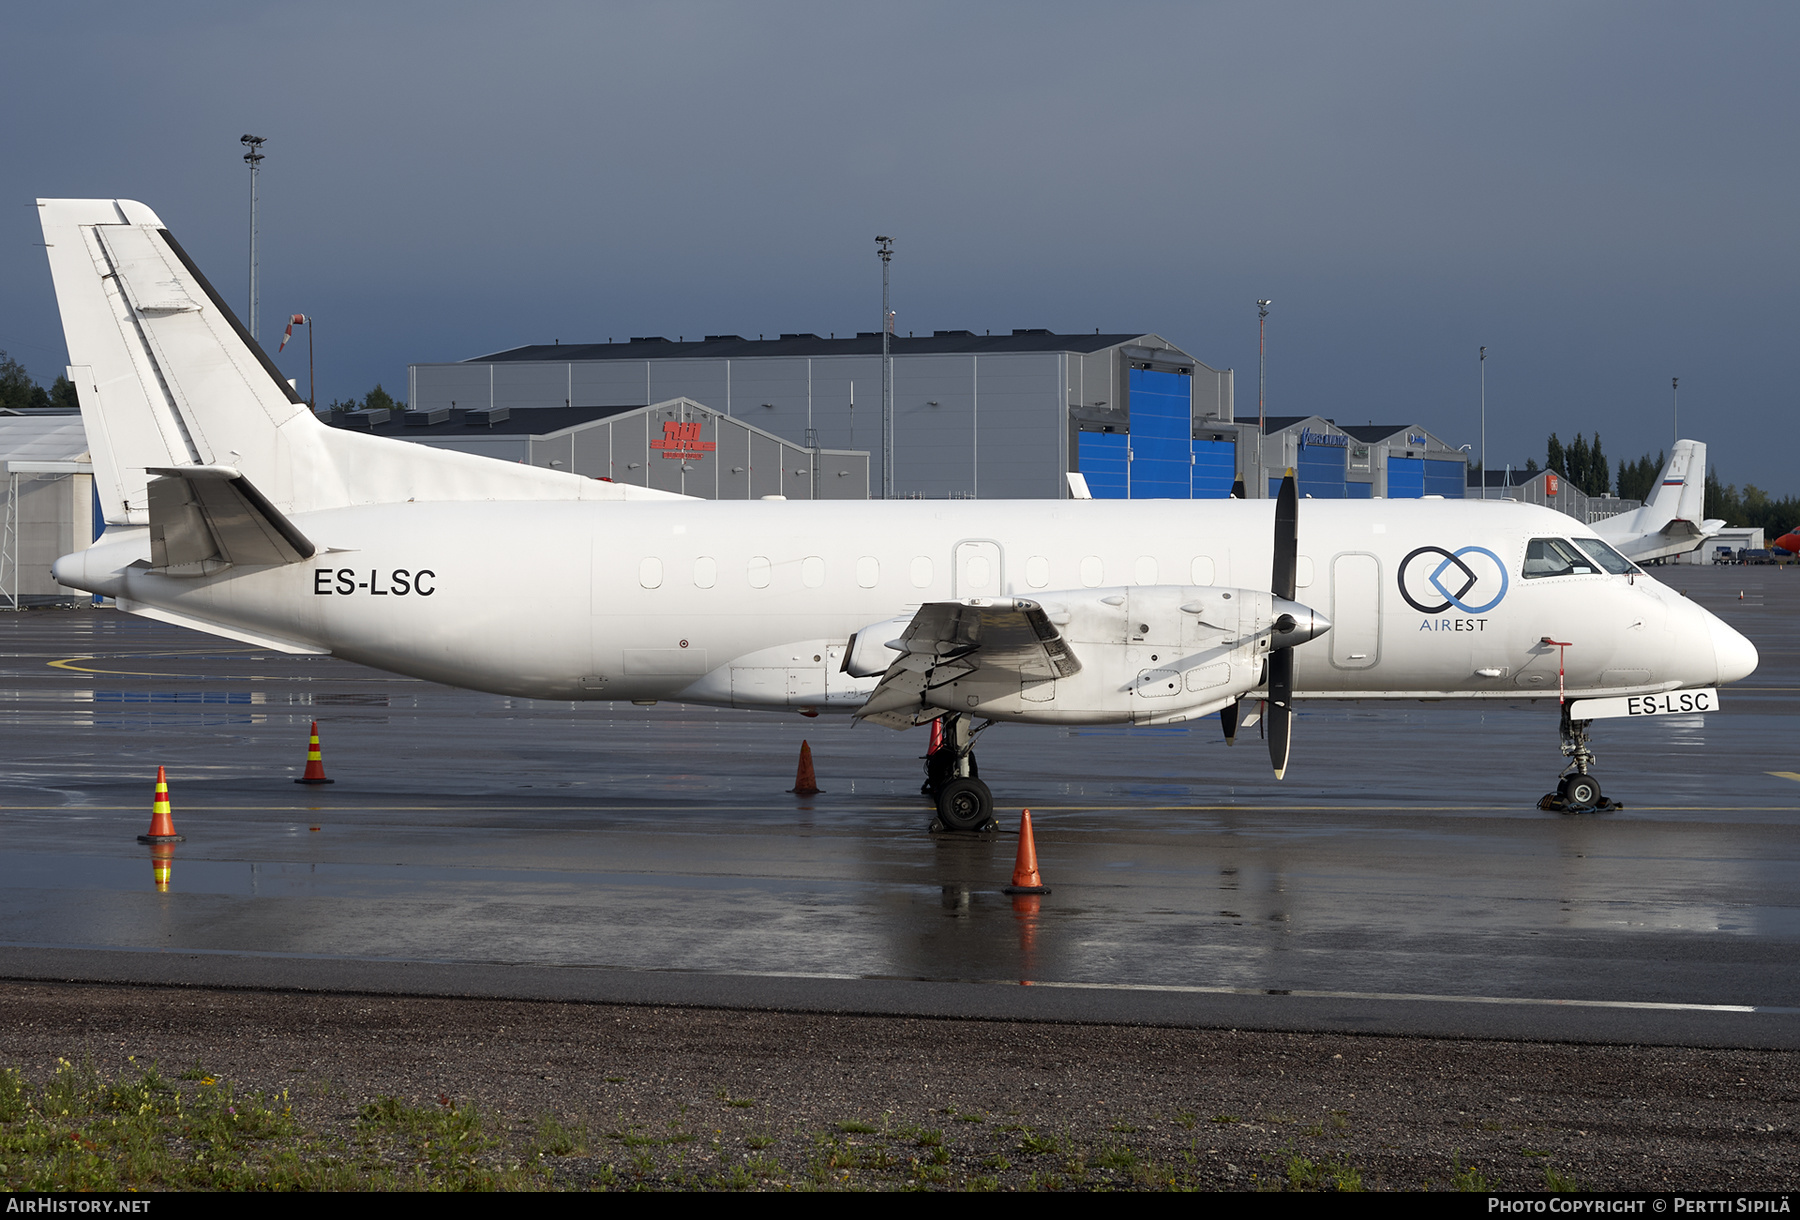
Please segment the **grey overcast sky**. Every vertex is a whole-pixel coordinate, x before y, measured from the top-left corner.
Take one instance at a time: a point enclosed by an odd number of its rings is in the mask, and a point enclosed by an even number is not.
[[[1671,375],[1681,377],[1681,432],[1704,440],[1725,480],[1800,493],[1794,450],[1799,5],[1770,3],[1240,4],[96,4],[76,2],[9,8],[0,238],[0,343],[47,385],[67,360],[32,202],[38,196],[126,196],[152,206],[240,312],[246,293],[248,186],[239,135],[267,136],[261,194],[262,333],[268,339],[292,311],[316,315],[321,402],[384,384],[403,397],[407,366],[555,339],[875,330],[880,310],[876,233],[895,237],[894,297],[899,329],[1154,331],[1237,376],[1239,413],[1256,411],[1256,298],[1269,296],[1269,411],[1428,426],[1456,444],[1477,441],[1477,347],[1488,345],[1488,445],[1493,466],[1543,458],[1546,434],[1598,431],[1613,462],[1669,444]],[[304,347],[279,359],[304,384]]]

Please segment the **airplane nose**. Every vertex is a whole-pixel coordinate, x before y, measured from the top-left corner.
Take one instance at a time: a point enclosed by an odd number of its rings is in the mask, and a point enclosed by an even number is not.
[[[1721,683],[1735,682],[1748,676],[1756,669],[1759,658],[1756,648],[1747,638],[1715,616],[1709,614],[1709,628],[1717,663],[1717,681]]]

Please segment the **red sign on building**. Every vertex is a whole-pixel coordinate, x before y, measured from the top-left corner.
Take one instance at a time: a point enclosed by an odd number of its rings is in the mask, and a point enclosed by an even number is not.
[[[661,451],[663,457],[672,459],[699,458],[716,450],[716,443],[699,440],[703,425],[701,421],[684,422],[668,421],[663,424],[663,438],[649,441],[651,449]]]
[[[1546,494],[1550,496],[1554,496],[1558,494],[1559,481],[1559,476],[1554,473],[1548,473],[1545,480]]]

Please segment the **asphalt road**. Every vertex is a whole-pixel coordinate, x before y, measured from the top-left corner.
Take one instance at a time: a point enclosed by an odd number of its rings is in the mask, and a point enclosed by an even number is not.
[[[1790,1048],[1800,1046],[1800,818],[1798,573],[1764,569],[1664,569],[1671,583],[1718,611],[1759,645],[1762,667],[1707,716],[1596,724],[1599,772],[1623,811],[1575,818],[1537,811],[1560,768],[1554,699],[1485,709],[1433,704],[1303,705],[1289,777],[1276,783],[1254,733],[1227,750],[1212,721],[1163,729],[993,729],[977,752],[1004,813],[1001,835],[932,835],[918,788],[923,736],[833,720],[684,708],[544,703],[462,692],[321,659],[283,657],[98,609],[0,615],[0,829],[0,976],[881,1013]],[[1032,910],[1006,897],[1019,807],[1030,806],[1049,895]],[[159,892],[144,832],[156,766],[167,766],[180,833]],[[333,786],[296,787],[311,720],[317,719]],[[789,796],[801,739],[811,741],[824,795]]]

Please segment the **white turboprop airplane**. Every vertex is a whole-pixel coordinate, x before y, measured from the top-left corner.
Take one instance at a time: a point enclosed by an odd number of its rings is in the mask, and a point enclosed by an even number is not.
[[[1752,644],[1709,612],[1658,584],[1568,516],[1528,505],[1431,500],[1308,503],[1302,520],[1290,476],[1276,501],[723,502],[700,500],[327,427],[312,415],[153,213],[135,201],[50,200],[38,203],[107,528],[95,545],[55,563],[62,584],[116,598],[121,609],[275,650],[338,656],[391,671],[486,691],[547,699],[679,701],[743,708],[842,711],[898,729],[941,719],[941,744],[928,753],[927,780],[944,826],[969,830],[989,823],[993,797],[975,773],[974,722],[1173,724],[1218,712],[1230,740],[1240,699],[1262,698],[1275,773],[1286,769],[1294,699],[1515,699],[1559,692],[1591,701],[1562,704],[1563,752],[1572,759],[1550,807],[1603,808],[1582,717],[1714,706],[1713,685],[1746,677],[1758,660]]]
[[[1594,523],[1593,531],[1632,560],[1640,562],[1689,553],[1725,527],[1725,520],[1703,518],[1706,472],[1706,445],[1700,441],[1679,439],[1657,481],[1639,509]]]

